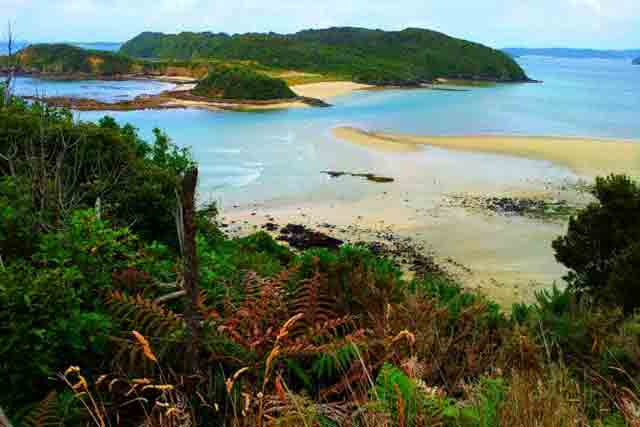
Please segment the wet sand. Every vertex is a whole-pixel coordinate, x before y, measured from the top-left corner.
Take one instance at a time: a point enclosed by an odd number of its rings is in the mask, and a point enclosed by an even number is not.
[[[581,138],[476,136],[454,137],[425,137],[409,135],[369,132],[349,127],[334,129],[334,135],[340,139],[381,150],[412,151],[423,145],[447,149],[507,155],[550,161],[568,167],[577,174],[591,177],[613,173],[624,173],[636,176],[640,174],[640,143],[629,141],[621,141]]]
[[[402,144],[383,139],[362,146],[373,157],[367,171],[394,178],[394,182],[379,184],[353,177],[327,178],[326,184],[311,193],[289,200],[275,200],[247,206],[223,207],[222,214],[231,235],[245,235],[270,222],[283,226],[289,223],[300,224],[349,242],[375,242],[390,236],[402,239],[407,238],[424,245],[437,262],[467,287],[481,291],[508,310],[514,302],[532,302],[536,291],[550,287],[555,283],[562,287],[566,269],[555,261],[551,244],[554,239],[566,232],[567,219],[546,219],[496,214],[451,203],[451,196],[529,197],[550,200],[568,200],[572,205],[583,206],[592,201],[591,196],[579,190],[582,180],[566,168],[546,162],[486,153],[449,152],[440,148],[430,149],[422,144]],[[366,137],[356,132],[351,140]]]

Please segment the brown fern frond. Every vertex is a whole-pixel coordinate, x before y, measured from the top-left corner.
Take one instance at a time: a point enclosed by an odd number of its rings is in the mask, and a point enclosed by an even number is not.
[[[246,296],[240,306],[233,312],[228,312],[225,320],[218,330],[246,349],[255,352],[260,356],[264,355],[272,349],[278,337],[281,326],[291,317],[287,309],[285,283],[282,275],[269,279],[259,279],[254,273],[249,273],[245,279],[244,287]]]
[[[220,314],[214,309],[208,306],[207,301],[207,293],[204,289],[200,289],[198,295],[197,307],[203,320],[220,320],[221,318]]]
[[[111,309],[115,317],[128,322],[129,329],[137,330],[147,336],[154,337],[165,337],[184,328],[184,321],[176,314],[170,310],[159,305],[150,300],[144,298],[142,295],[130,296],[119,291],[113,291],[108,296],[106,302]]]
[[[300,335],[312,328],[320,330],[319,326],[333,321],[340,316],[336,310],[338,304],[336,299],[329,290],[329,284],[326,276],[317,271],[312,277],[303,281],[300,285],[295,295],[289,303],[291,313],[300,313],[304,315],[304,320],[298,324],[292,332],[292,336]]]
[[[62,426],[62,421],[56,412],[57,410],[57,400],[58,394],[54,391],[52,391],[35,407],[27,417],[24,423],[25,427],[41,427]]]

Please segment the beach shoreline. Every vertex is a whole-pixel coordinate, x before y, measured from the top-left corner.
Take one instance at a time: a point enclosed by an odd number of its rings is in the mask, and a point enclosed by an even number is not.
[[[347,81],[330,81],[326,82],[322,82],[294,85],[290,87],[298,96],[319,99],[326,102],[333,98],[350,94],[357,91],[368,90],[374,88],[374,86]]]
[[[153,76],[133,77],[129,80],[144,80],[175,84],[177,88],[154,95],[142,95],[132,100],[109,103],[101,102],[94,99],[90,99],[67,97],[25,97],[25,98],[44,102],[51,106],[68,108],[79,111],[128,111],[151,110],[182,109],[192,108],[213,111],[264,111],[296,108],[325,107],[331,106],[326,102],[333,98],[353,93],[354,91],[371,89],[372,86],[342,81],[311,83],[292,86],[292,90],[298,95],[296,98],[263,101],[245,100],[208,99],[192,95],[191,91],[195,86],[194,80],[188,77],[172,76]]]
[[[372,164],[371,173],[381,173],[396,179],[382,183],[369,182],[352,173],[328,175],[323,192],[314,192],[289,200],[275,200],[254,204],[223,207],[221,218],[226,225],[225,229],[231,236],[244,236],[259,230],[276,230],[289,224],[298,224],[352,244],[360,242],[387,245],[397,241],[410,242],[424,248],[424,255],[432,258],[436,264],[467,288],[479,291],[509,309],[513,303],[534,302],[536,292],[556,286],[562,287],[567,270],[555,260],[551,243],[559,236],[565,234],[569,216],[594,201],[588,190],[593,175],[572,174],[563,163],[555,162],[542,167],[546,170],[566,171],[549,173],[546,178],[537,176],[535,167],[518,180],[508,181],[509,174],[498,183],[490,179],[474,181],[456,173],[451,165],[464,164],[468,174],[480,177],[485,172],[465,163],[502,162],[501,155],[514,156],[518,154],[504,151],[497,153],[481,151],[481,157],[465,155],[470,148],[454,150],[449,154],[431,154],[422,140],[395,141],[377,137],[361,131],[351,130],[345,135],[343,127],[333,130],[336,138],[350,143],[360,137],[363,148],[375,153],[381,162]],[[537,206],[540,215],[528,215],[520,211],[519,206]],[[543,159],[528,157],[518,161],[536,165]],[[353,196],[341,186],[362,188]],[[423,159],[435,158],[426,167]],[[542,139],[559,143],[562,138]],[[403,265],[407,261],[400,257],[397,261]],[[560,215],[547,213],[559,209]]]
[[[614,173],[640,174],[640,145],[630,141],[584,138],[502,136],[434,137],[369,132],[349,127],[337,127],[331,131],[337,140],[358,145],[380,157],[382,170],[372,170],[397,179],[384,183],[368,183],[368,190],[353,198],[340,196],[340,185],[363,185],[353,173],[336,173],[328,178],[326,196],[311,194],[295,200],[270,202],[224,209],[222,216],[230,235],[246,235],[259,230],[273,230],[288,224],[298,224],[350,243],[388,244],[399,241],[412,242],[424,248],[424,253],[464,286],[487,295],[507,309],[514,303],[533,302],[537,291],[563,285],[567,269],[555,260],[551,242],[566,232],[569,216],[594,201],[589,189],[594,177]],[[466,164],[469,155],[479,156],[487,162],[500,161],[503,156],[532,164],[549,163],[540,167],[561,172],[548,174],[551,181],[537,180],[534,169],[530,172],[533,179],[519,179],[513,182],[478,182],[470,186],[451,169],[451,164]],[[434,157],[429,147],[450,152],[450,164],[432,164],[427,168],[411,159]],[[539,206],[541,216],[531,216],[517,212],[499,212],[505,206],[518,211],[519,206]],[[561,209],[561,216],[547,215],[547,209]],[[430,184],[445,179],[445,184]],[[483,174],[480,169],[470,173]],[[483,162],[476,157],[474,162]]]
[[[598,138],[529,136],[421,136],[381,132],[370,132],[352,127],[338,127],[333,130],[333,135],[341,140],[369,147],[374,150],[407,152],[420,150],[430,146],[448,150],[504,155],[551,162],[568,168],[578,175],[591,178],[600,175],[607,175],[613,173],[624,173],[634,176],[640,175],[640,144],[627,140],[618,140]]]

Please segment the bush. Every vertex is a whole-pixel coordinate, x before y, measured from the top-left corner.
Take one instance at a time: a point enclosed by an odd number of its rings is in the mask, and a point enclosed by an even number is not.
[[[110,217],[116,225],[131,226],[133,231],[147,240],[157,240],[178,247],[174,216],[176,207],[175,189],[181,174],[193,163],[188,150],[178,148],[159,130],[155,130],[155,141],[149,145],[138,137],[136,129],[129,125],[119,126],[112,118],[101,119],[99,124],[76,122],[68,111],[50,109],[39,104],[27,105],[17,101],[0,111],[0,176],[11,177],[11,182],[4,178],[0,194],[0,199],[16,202],[5,207],[0,201],[0,213],[12,222],[1,233],[11,233],[13,248],[17,242],[23,248],[17,253],[26,254],[41,230],[54,226],[66,217],[74,209],[92,208],[100,198],[104,215]],[[22,243],[17,240],[30,227],[30,236]],[[44,158],[35,160],[33,152],[44,153]],[[71,147],[69,141],[76,142]],[[23,216],[28,210],[31,214]]]
[[[2,273],[0,285],[0,332],[2,339],[0,350],[0,375],[3,379],[3,386],[0,390],[0,402],[16,408],[43,397],[53,386],[47,379],[71,364],[80,364],[91,368],[104,359],[108,336],[112,326],[112,318],[86,303],[81,288],[85,282],[77,269],[71,267],[35,268],[23,262],[9,265]]]
[[[206,78],[201,81],[193,91],[194,95],[216,98],[242,100],[267,100],[295,98],[297,96],[288,86],[283,80],[277,79],[254,71],[248,68],[236,67],[226,67],[222,66],[212,70]]]
[[[637,294],[634,288],[638,286],[638,276],[633,274],[636,268],[627,266],[627,262],[632,262],[637,253],[630,247],[640,241],[640,187],[628,177],[612,175],[606,178],[598,178],[593,193],[597,199],[597,203],[592,204],[570,220],[569,228],[566,235],[553,242],[557,260],[566,266],[571,270],[567,280],[573,289],[586,292],[601,300],[609,301],[615,304],[623,306],[629,311],[640,306],[640,299],[630,297]]]

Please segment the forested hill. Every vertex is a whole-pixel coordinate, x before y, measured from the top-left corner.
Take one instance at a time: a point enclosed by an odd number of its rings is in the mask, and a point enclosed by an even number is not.
[[[367,83],[382,84],[430,82],[437,78],[452,78],[503,81],[524,81],[528,79],[521,67],[507,54],[482,45],[450,37],[441,33],[420,29],[408,29],[397,32],[356,28],[333,28],[321,30],[308,30],[289,35],[252,33],[232,36],[224,34],[204,33],[184,33],[172,35],[146,32],[141,34],[123,45],[121,53],[140,58],[154,58],[184,60],[193,59],[247,60],[271,67],[326,74],[341,78]]]
[[[35,44],[18,51],[17,57],[20,67],[24,70],[48,74],[85,74],[109,76],[129,73],[133,65],[133,61],[126,56],[111,52],[84,49],[66,44]]]

